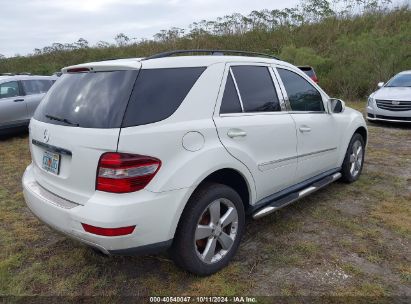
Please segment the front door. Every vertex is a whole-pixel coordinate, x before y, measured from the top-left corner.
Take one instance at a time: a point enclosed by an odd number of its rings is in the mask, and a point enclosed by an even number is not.
[[[252,174],[257,188],[257,199],[261,199],[285,188],[294,182],[297,163],[297,142],[294,122],[290,114],[285,111],[282,96],[272,70],[270,66],[259,64],[232,63],[227,65],[225,73],[225,85],[221,91],[214,119],[220,140],[231,155],[246,165]]]
[[[296,126],[298,146],[298,157],[297,182],[303,181],[337,167],[339,134],[337,126],[334,117],[327,112],[323,101],[325,97],[306,79],[301,75],[285,67],[277,67],[278,75],[282,82],[282,86],[290,112],[289,112],[295,122]]]

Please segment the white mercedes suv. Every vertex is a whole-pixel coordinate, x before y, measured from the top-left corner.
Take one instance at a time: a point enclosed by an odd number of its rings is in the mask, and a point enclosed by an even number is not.
[[[157,252],[169,248],[172,257],[179,266],[197,275],[209,275],[226,266],[237,250],[245,228],[245,216],[260,218],[309,194],[340,178],[347,182],[354,182],[361,174],[367,137],[366,123],[360,113],[345,106],[341,100],[331,98],[301,70],[290,64],[266,55],[231,51],[191,50],[164,53],[141,59],[126,59],[89,63],[63,68],[63,74],[44,98],[30,123],[30,143],[32,162],[23,175],[24,196],[28,206],[37,217],[54,229],[110,255],[125,255]]]

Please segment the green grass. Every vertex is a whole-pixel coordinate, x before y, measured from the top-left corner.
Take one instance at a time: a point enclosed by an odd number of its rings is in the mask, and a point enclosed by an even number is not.
[[[180,270],[170,261],[167,255],[136,257],[103,257],[84,246],[52,231],[34,217],[24,203],[21,186],[21,176],[30,161],[27,135],[22,135],[0,140],[0,295],[103,295],[111,298],[120,295],[295,295],[358,295],[378,297],[400,294],[410,283],[411,278],[409,246],[411,232],[410,177],[403,172],[411,172],[411,162],[407,153],[411,148],[411,131],[406,129],[372,125],[369,130],[369,143],[363,175],[355,184],[336,183],[276,213],[257,221],[249,221],[243,242],[237,255],[229,266],[215,275],[205,278],[196,277]],[[364,107],[364,102],[347,103],[360,109]],[[387,158],[385,153],[389,146],[392,150],[391,157]]]

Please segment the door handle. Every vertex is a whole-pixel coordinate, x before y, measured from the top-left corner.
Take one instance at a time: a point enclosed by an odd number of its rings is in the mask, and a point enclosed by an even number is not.
[[[15,99],[14,102],[20,102],[24,101],[24,99]]]
[[[311,130],[311,128],[306,126],[302,126],[304,127],[300,127],[299,130],[301,133],[308,132],[312,131]]]
[[[244,137],[248,134],[246,132],[240,129],[229,129],[227,133],[227,135],[231,138],[240,137]]]

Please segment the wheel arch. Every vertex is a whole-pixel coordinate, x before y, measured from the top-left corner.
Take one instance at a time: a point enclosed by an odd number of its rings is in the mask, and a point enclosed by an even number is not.
[[[363,126],[359,126],[361,127],[358,127],[355,131],[353,135],[357,133],[361,135],[362,136],[364,140],[364,144],[367,145],[368,139],[368,133],[365,127]]]
[[[237,170],[232,168],[224,168],[215,171],[211,173],[207,176],[197,185],[196,189],[205,183],[213,183],[211,182],[222,184],[232,188],[239,194],[243,202],[244,208],[246,211],[251,205],[252,194],[251,187],[246,178],[246,177]]]

